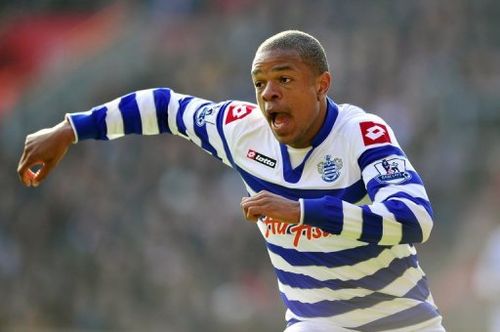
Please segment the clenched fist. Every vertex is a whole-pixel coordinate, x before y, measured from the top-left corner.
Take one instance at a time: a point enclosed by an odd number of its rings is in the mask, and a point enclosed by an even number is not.
[[[251,197],[243,197],[240,205],[242,207],[245,218],[250,221],[257,221],[259,217],[265,216],[288,223],[300,223],[300,203],[266,191],[261,191]]]

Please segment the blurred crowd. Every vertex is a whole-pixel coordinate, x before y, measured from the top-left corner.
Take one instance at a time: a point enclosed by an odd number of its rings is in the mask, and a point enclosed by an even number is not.
[[[417,247],[434,295],[450,331],[487,331],[490,325],[489,309],[500,296],[490,296],[500,280],[484,277],[488,259],[500,261],[500,253],[487,240],[500,225],[500,36],[500,3],[494,0],[350,1],[151,0],[146,2],[62,1],[47,1],[0,3],[0,230],[0,331],[49,331],[279,331],[283,329],[284,312],[264,243],[254,225],[244,221],[238,204],[246,192],[237,174],[188,142],[172,136],[128,137],[112,142],[84,142],[72,147],[54,173],[38,189],[23,188],[17,178],[16,169],[26,134],[59,122],[67,112],[83,111],[137,89],[166,86],[178,91],[217,101],[228,99],[254,100],[249,70],[256,47],[268,36],[285,29],[300,29],[315,35],[325,46],[334,80],[330,95],[339,103],[351,103],[382,116],[394,129],[399,141],[426,184],[435,211],[435,228],[428,243]]]

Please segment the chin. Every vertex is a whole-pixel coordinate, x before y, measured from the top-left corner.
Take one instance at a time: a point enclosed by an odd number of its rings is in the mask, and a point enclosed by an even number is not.
[[[284,142],[288,141],[288,140],[286,135],[281,135],[277,134],[274,130],[271,129],[272,132],[274,137],[275,137],[275,139],[281,143],[287,144]]]
[[[286,136],[287,137],[281,136],[279,136],[275,134],[275,138],[279,141],[279,143],[291,146],[293,146],[295,141],[294,142],[293,138]]]

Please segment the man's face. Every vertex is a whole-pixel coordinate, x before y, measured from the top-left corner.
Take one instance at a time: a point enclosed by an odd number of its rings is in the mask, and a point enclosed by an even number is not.
[[[304,62],[295,50],[272,50],[258,51],[252,65],[252,78],[256,93],[256,100],[274,135],[279,142],[297,148],[302,148],[310,146],[312,140],[322,126],[326,112],[326,95],[330,82],[330,74],[326,72],[320,75],[313,72],[312,68]]]

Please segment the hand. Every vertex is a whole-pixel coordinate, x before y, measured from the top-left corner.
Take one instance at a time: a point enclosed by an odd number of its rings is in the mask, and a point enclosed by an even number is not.
[[[26,139],[23,153],[19,162],[17,172],[22,183],[27,186],[37,187],[46,177],[51,170],[56,166],[66,153],[69,147],[75,139],[74,132],[69,123],[66,120],[51,128],[43,129],[27,136]],[[41,166],[39,170],[35,172],[32,171],[32,167]]]
[[[291,223],[300,223],[300,203],[266,191],[261,191],[251,197],[243,197],[240,205],[242,207],[245,218],[250,221],[257,221],[259,217],[266,216],[282,222]]]

